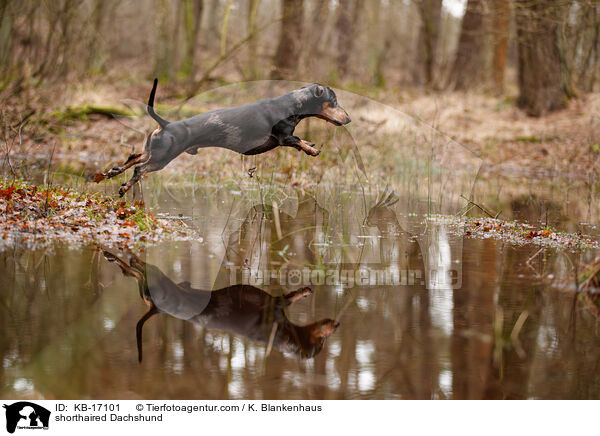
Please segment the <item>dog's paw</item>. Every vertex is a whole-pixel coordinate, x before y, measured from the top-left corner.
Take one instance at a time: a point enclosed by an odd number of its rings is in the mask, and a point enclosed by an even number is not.
[[[105,250],[102,250],[104,256],[107,261],[112,262],[117,262],[117,257],[113,254]]]
[[[95,173],[92,177],[91,179],[93,182],[98,183],[103,180],[107,177],[107,175],[102,173]]]
[[[310,296],[313,292],[311,288],[309,287],[305,287],[294,291],[284,296],[288,305],[301,299]]]
[[[311,288],[309,287],[305,287],[300,289],[299,289],[296,291],[294,291],[298,293],[299,298],[305,298],[311,295],[312,295],[313,292]]]
[[[311,156],[317,156],[320,154],[320,150],[319,150],[315,148],[314,147],[315,144],[311,143],[306,143],[308,144],[304,144],[303,151],[304,149],[305,153]]]

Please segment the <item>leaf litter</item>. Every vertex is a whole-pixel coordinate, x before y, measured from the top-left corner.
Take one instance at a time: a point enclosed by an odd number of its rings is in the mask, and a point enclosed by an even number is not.
[[[100,244],[131,249],[141,245],[154,244],[168,240],[189,240],[202,241],[201,237],[180,219],[167,219],[155,217],[152,212],[147,211],[143,202],[137,201],[132,203],[115,199],[98,193],[82,193],[60,185],[40,186],[20,181],[0,180],[0,251],[18,245],[34,248],[38,248],[56,242],[68,244],[72,246]]]

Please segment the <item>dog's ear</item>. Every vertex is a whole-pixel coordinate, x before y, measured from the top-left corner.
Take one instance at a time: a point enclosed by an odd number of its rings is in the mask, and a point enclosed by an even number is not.
[[[320,85],[319,86],[318,83],[313,92],[314,92],[315,97],[321,97],[324,93],[324,87]]]

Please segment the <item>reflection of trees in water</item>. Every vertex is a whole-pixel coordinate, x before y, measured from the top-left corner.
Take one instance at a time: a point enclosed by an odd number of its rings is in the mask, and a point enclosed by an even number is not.
[[[94,258],[93,251],[56,249],[55,253],[28,252],[1,253],[1,316],[0,359],[9,364],[0,366],[1,390],[13,395],[16,379],[31,380],[32,387],[44,396],[139,397],[204,398],[347,398],[351,397],[408,398],[450,397],[455,398],[592,398],[600,392],[597,363],[600,359],[595,319],[567,294],[554,291],[544,284],[532,285],[532,271],[525,263],[538,249],[503,246],[496,241],[465,239],[463,249],[463,287],[455,291],[427,290],[422,286],[355,288],[342,293],[336,288],[314,286],[314,295],[289,311],[290,321],[300,324],[338,314],[347,300],[353,301],[340,318],[341,326],[317,357],[303,362],[275,351],[265,358],[265,347],[238,335],[212,332],[169,317],[157,317],[145,326],[145,355],[142,367],[135,360],[135,338],[130,330],[143,312],[132,280],[122,278],[115,268]],[[289,244],[289,262],[316,264],[329,252],[319,252],[310,242],[331,234],[332,215],[310,201],[300,201],[296,215],[280,214],[281,241],[270,209],[263,220],[260,210],[240,222],[246,226],[235,238],[232,232],[226,242],[227,259],[237,264],[246,256],[238,248],[246,246],[252,252],[261,251],[263,262],[284,262],[278,252]],[[420,245],[409,238],[404,241],[386,208],[369,212],[368,229],[382,236],[371,250],[384,255],[373,259],[387,265],[401,260],[411,265],[422,264]],[[186,264],[192,244],[163,250],[165,274],[184,281],[194,270],[214,268],[197,263],[207,258],[205,245],[196,245],[196,262]],[[530,264],[543,264],[545,273],[555,271],[557,255],[549,252],[536,257]],[[519,334],[520,352],[510,341],[510,334],[523,311],[529,314]],[[497,336],[493,329],[499,306],[503,309],[501,330]],[[223,264],[215,276],[229,280],[229,272]],[[282,293],[281,287],[273,285],[267,290],[274,296]],[[356,259],[347,254],[345,266],[356,265]],[[502,359],[493,355],[502,346]],[[450,295],[451,305],[444,305]]]

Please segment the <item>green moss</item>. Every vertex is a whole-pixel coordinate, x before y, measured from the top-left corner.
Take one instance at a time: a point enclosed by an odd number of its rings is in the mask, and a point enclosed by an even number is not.
[[[111,118],[115,116],[138,116],[142,114],[139,112],[114,106],[102,106],[85,104],[80,106],[70,106],[62,110],[58,110],[50,113],[48,117],[60,122],[71,121],[83,121],[87,120],[89,115],[99,115]]]
[[[515,139],[515,141],[522,142],[535,143],[539,143],[543,142],[544,139],[540,137],[532,136],[520,136]]]
[[[514,104],[514,99],[508,96],[504,96],[502,100],[497,103],[494,107],[493,111],[500,111],[509,107],[512,107]]]
[[[205,112],[205,110],[193,106],[187,105],[183,105],[181,108],[177,105],[170,105],[160,104],[155,106],[157,112],[161,114],[168,119],[172,118],[183,119],[192,117],[201,113]]]

